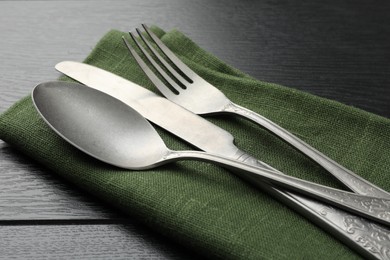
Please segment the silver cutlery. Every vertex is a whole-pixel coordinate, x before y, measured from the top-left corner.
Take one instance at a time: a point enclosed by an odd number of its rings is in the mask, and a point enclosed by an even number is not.
[[[77,148],[98,159],[118,167],[135,170],[143,170],[157,167],[164,164],[181,160],[196,160],[214,163],[233,170],[239,177],[249,180],[254,184],[263,181],[267,181],[326,202],[377,221],[386,225],[390,225],[390,199],[385,199],[367,196],[335,189],[286,175],[279,174],[272,171],[263,169],[217,155],[205,152],[195,151],[174,151],[167,148],[159,135],[143,116],[121,101],[104,93],[80,84],[63,82],[48,82],[37,85],[32,92],[32,99],[37,110],[49,126],[58,134]]]
[[[133,107],[147,119],[202,150],[225,156],[235,160],[242,160],[258,167],[266,165],[235,147],[233,143],[233,138],[229,133],[181,107],[130,81],[109,72],[87,64],[69,61],[65,61],[57,64],[55,68],[66,75],[90,87],[106,93]],[[365,219],[300,195],[279,189],[264,183],[258,183],[265,190],[294,209],[325,229],[366,257],[370,258],[383,259],[389,258],[386,252],[390,251],[390,230],[386,227],[372,222]],[[177,117],[167,117],[166,114],[175,114]]]
[[[146,25],[143,25],[145,31],[169,61],[179,70],[175,70],[153,47],[139,29],[136,30],[140,38],[156,59],[163,67],[156,62],[141,45],[134,34],[130,32],[131,37],[146,58],[153,66],[157,70],[161,77],[169,83],[170,87],[163,83],[159,78],[138,55],[125,38],[123,38],[131,53],[145,73],[163,95],[167,98],[175,103],[180,105],[196,114],[208,114],[229,113],[239,115],[252,121],[268,130],[300,151],[323,167],[352,190],[361,194],[369,195],[377,197],[390,198],[390,194],[347,169],[300,139],[291,133],[270,120],[250,110],[236,104],[231,101],[218,89],[203,79],[180,60],[175,55]],[[164,70],[170,71],[170,77]]]

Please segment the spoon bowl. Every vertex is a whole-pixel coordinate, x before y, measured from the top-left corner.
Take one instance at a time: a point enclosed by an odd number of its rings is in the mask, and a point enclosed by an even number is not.
[[[122,168],[135,169],[145,169],[155,167],[168,150],[164,143],[155,130],[141,115],[125,104],[99,91],[95,91],[87,87],[75,83],[61,82],[47,82],[38,85],[32,92],[32,99],[39,113],[46,122],[54,131],[71,144],[86,153],[102,161]]]

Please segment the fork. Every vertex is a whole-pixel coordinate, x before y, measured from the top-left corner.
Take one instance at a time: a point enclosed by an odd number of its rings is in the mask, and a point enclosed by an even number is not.
[[[321,203],[296,194],[277,189],[264,182],[261,187],[263,189],[305,216],[309,219],[329,232],[360,253],[368,259],[390,259],[387,255],[390,245],[390,231],[388,228],[360,217],[355,216],[336,208],[333,208]],[[169,89],[149,67],[141,58],[125,38],[123,37],[125,43],[138,64],[157,88],[170,100],[183,106],[189,110],[199,114],[216,113],[219,111],[225,113],[223,109],[226,105],[232,103],[218,90],[204,80],[184,64],[149,30],[147,26],[143,25],[146,31],[158,46],[168,57],[177,69],[180,69],[180,74],[167,63],[149,43],[138,28],[137,32],[144,43],[163,65],[170,72],[170,76],[160,67],[142,47],[133,33],[129,33],[149,61],[168,84],[170,84],[175,88]],[[349,170],[344,175],[344,178],[340,181],[348,183],[344,183],[357,193],[374,195],[379,194],[386,199],[390,194],[373,185],[352,174],[349,183],[348,178]],[[247,158],[234,158],[255,166],[272,170],[281,174],[281,172],[262,162],[250,156]],[[196,102],[206,103],[199,99],[208,100],[201,90],[207,88],[207,95],[212,94],[217,98],[219,97],[219,105],[211,109],[215,101],[209,99],[210,106],[198,107]],[[179,87],[174,81],[182,82]],[[195,92],[187,93],[188,89]],[[256,122],[253,116],[251,120]]]
[[[138,40],[134,33],[129,32],[130,36],[146,58],[160,75],[169,85],[165,84],[148,66],[137,53],[125,38],[123,38],[129,50],[147,76],[164,96],[173,102],[196,114],[209,114],[228,113],[238,115],[250,120],[266,129],[292,146],[316,162],[333,175],[353,191],[364,195],[368,195],[385,198],[390,198],[390,194],[339,164],[294,135],[280,126],[265,117],[234,103],[230,100],[218,89],[202,78],[181,61],[147,26],[143,24],[143,28],[152,41],[166,58],[165,60],[146,38],[138,27],[136,30],[141,40]],[[155,59],[142,46],[139,41],[142,41]]]

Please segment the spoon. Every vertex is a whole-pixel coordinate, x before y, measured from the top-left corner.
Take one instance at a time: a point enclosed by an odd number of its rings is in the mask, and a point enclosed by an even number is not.
[[[168,149],[159,135],[148,121],[132,108],[118,100],[104,93],[80,84],[63,82],[46,82],[36,86],[32,93],[32,99],[37,110],[47,124],[61,137],[80,150],[102,161],[118,167],[135,170],[143,170],[153,168],[168,163],[180,160],[197,160],[215,163],[232,170],[240,177],[246,179],[255,184],[267,181],[291,190],[301,193],[390,226],[390,200],[362,195],[344,191],[314,183],[286,175],[278,174],[269,170],[262,169],[216,155],[198,151],[175,151]]]

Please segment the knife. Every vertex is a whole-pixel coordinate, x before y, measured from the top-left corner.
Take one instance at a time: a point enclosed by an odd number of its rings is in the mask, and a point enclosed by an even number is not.
[[[87,64],[69,61],[59,62],[55,67],[57,70],[81,83],[110,95],[129,105],[150,121],[175,135],[202,150],[245,162],[255,166],[275,170],[270,166],[256,159],[242,151],[233,144],[234,139],[231,134],[206,120],[192,113],[164,98],[136,84],[109,72]],[[261,186],[274,196],[314,222],[366,257],[373,259],[390,259],[387,253],[390,249],[390,229],[361,217],[355,216],[340,209],[334,208],[314,200],[289,192],[275,188],[265,183]]]

